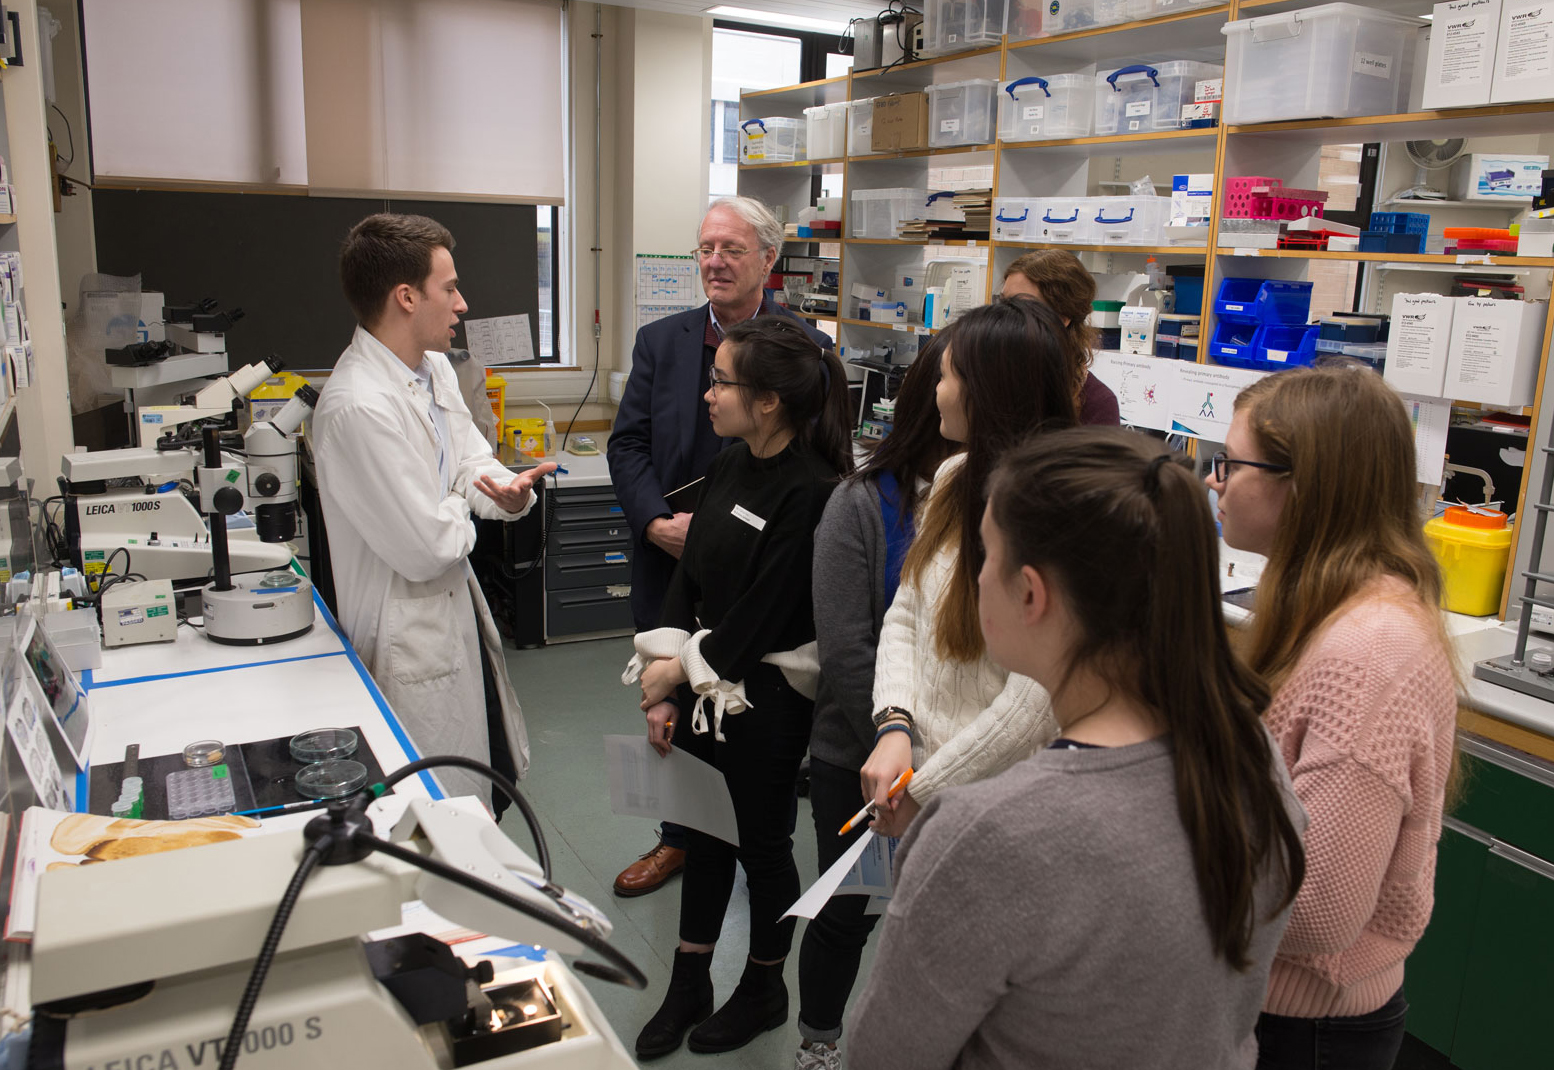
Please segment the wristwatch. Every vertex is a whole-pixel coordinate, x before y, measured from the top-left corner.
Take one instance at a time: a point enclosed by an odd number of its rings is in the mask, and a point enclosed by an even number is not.
[[[872,715],[872,722],[875,728],[880,728],[889,718],[898,716],[905,719],[908,725],[913,725],[915,722],[910,712],[902,708],[894,706],[890,706],[882,709]]]

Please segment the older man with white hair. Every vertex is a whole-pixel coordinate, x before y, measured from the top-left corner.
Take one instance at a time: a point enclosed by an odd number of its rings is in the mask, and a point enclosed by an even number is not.
[[[672,507],[665,495],[701,477],[725,443],[712,429],[705,394],[714,354],[727,327],[759,315],[792,315],[767,295],[763,287],[781,251],[783,227],[767,207],[753,198],[733,197],[715,200],[701,221],[695,254],[708,303],[642,327],[636,336],[632,367],[607,450],[612,483],[634,537],[631,602],[635,627],[640,631],[657,628],[665,590],[683,548],[691,516],[681,502]],[[634,897],[655,890],[684,866],[683,829],[665,822],[659,844],[616,877],[615,894]],[[824,349],[834,345],[830,337],[810,327],[805,328]]]

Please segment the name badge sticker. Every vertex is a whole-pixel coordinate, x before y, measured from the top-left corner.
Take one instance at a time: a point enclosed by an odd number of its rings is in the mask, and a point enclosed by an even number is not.
[[[766,525],[766,521],[738,504],[735,504],[732,509],[732,515],[749,525],[758,531],[762,531]]]

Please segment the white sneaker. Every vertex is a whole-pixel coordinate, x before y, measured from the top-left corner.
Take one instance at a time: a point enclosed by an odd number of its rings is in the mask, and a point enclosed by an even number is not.
[[[795,1059],[794,1070],[841,1070],[842,1060],[840,1051],[834,1043],[813,1043],[809,1048],[802,1047],[797,1050]]]

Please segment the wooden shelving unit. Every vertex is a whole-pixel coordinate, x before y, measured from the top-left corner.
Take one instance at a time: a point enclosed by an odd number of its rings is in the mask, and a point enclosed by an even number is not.
[[[1189,169],[1183,158],[1202,160],[1195,170],[1223,175],[1288,172],[1286,182],[1303,169],[1312,170],[1322,145],[1444,138],[1543,134],[1554,128],[1554,101],[1343,118],[1307,119],[1024,142],[1004,142],[741,168],[757,195],[788,197],[792,209],[807,205],[823,173],[843,172],[843,196],[855,188],[924,187],[928,166],[992,165],[995,196],[1074,195],[1117,183],[1118,174],[1095,174],[1096,163],[1118,157],[1168,157],[1165,175]],[[1203,59],[1224,52],[1226,22],[1312,6],[1318,0],[1238,0],[1189,8],[1139,21],[1026,40],[1006,40],[1000,45],[743,96],[741,118],[780,114],[801,116],[803,107],[905,91],[977,77],[1007,79],[1132,62],[1139,57]],[[1220,235],[1217,210],[1206,233],[1207,246],[1062,245],[1038,242],[841,239],[841,300],[846,301],[850,283],[889,275],[891,262],[920,264],[921,250],[939,247],[988,261],[988,296],[997,290],[1000,270],[1027,249],[1071,249],[1096,270],[1142,270],[1144,257],[1206,265],[1202,336],[1213,334],[1212,299],[1220,277],[1259,271],[1248,263],[1255,257],[1268,262],[1265,271],[1284,278],[1303,274],[1302,263],[1348,262],[1390,272],[1532,273],[1554,270],[1554,258],[1469,254],[1458,256],[1237,248],[1234,234]],[[880,331],[927,332],[918,327],[843,317],[818,317],[836,324],[841,344],[877,344]],[[1368,7],[1417,15],[1429,11],[1429,0],[1379,0]],[[1532,413],[1535,426],[1543,408],[1548,336]],[[1395,210],[1431,210],[1431,203],[1384,205]],[[1198,360],[1212,364],[1204,345]]]

